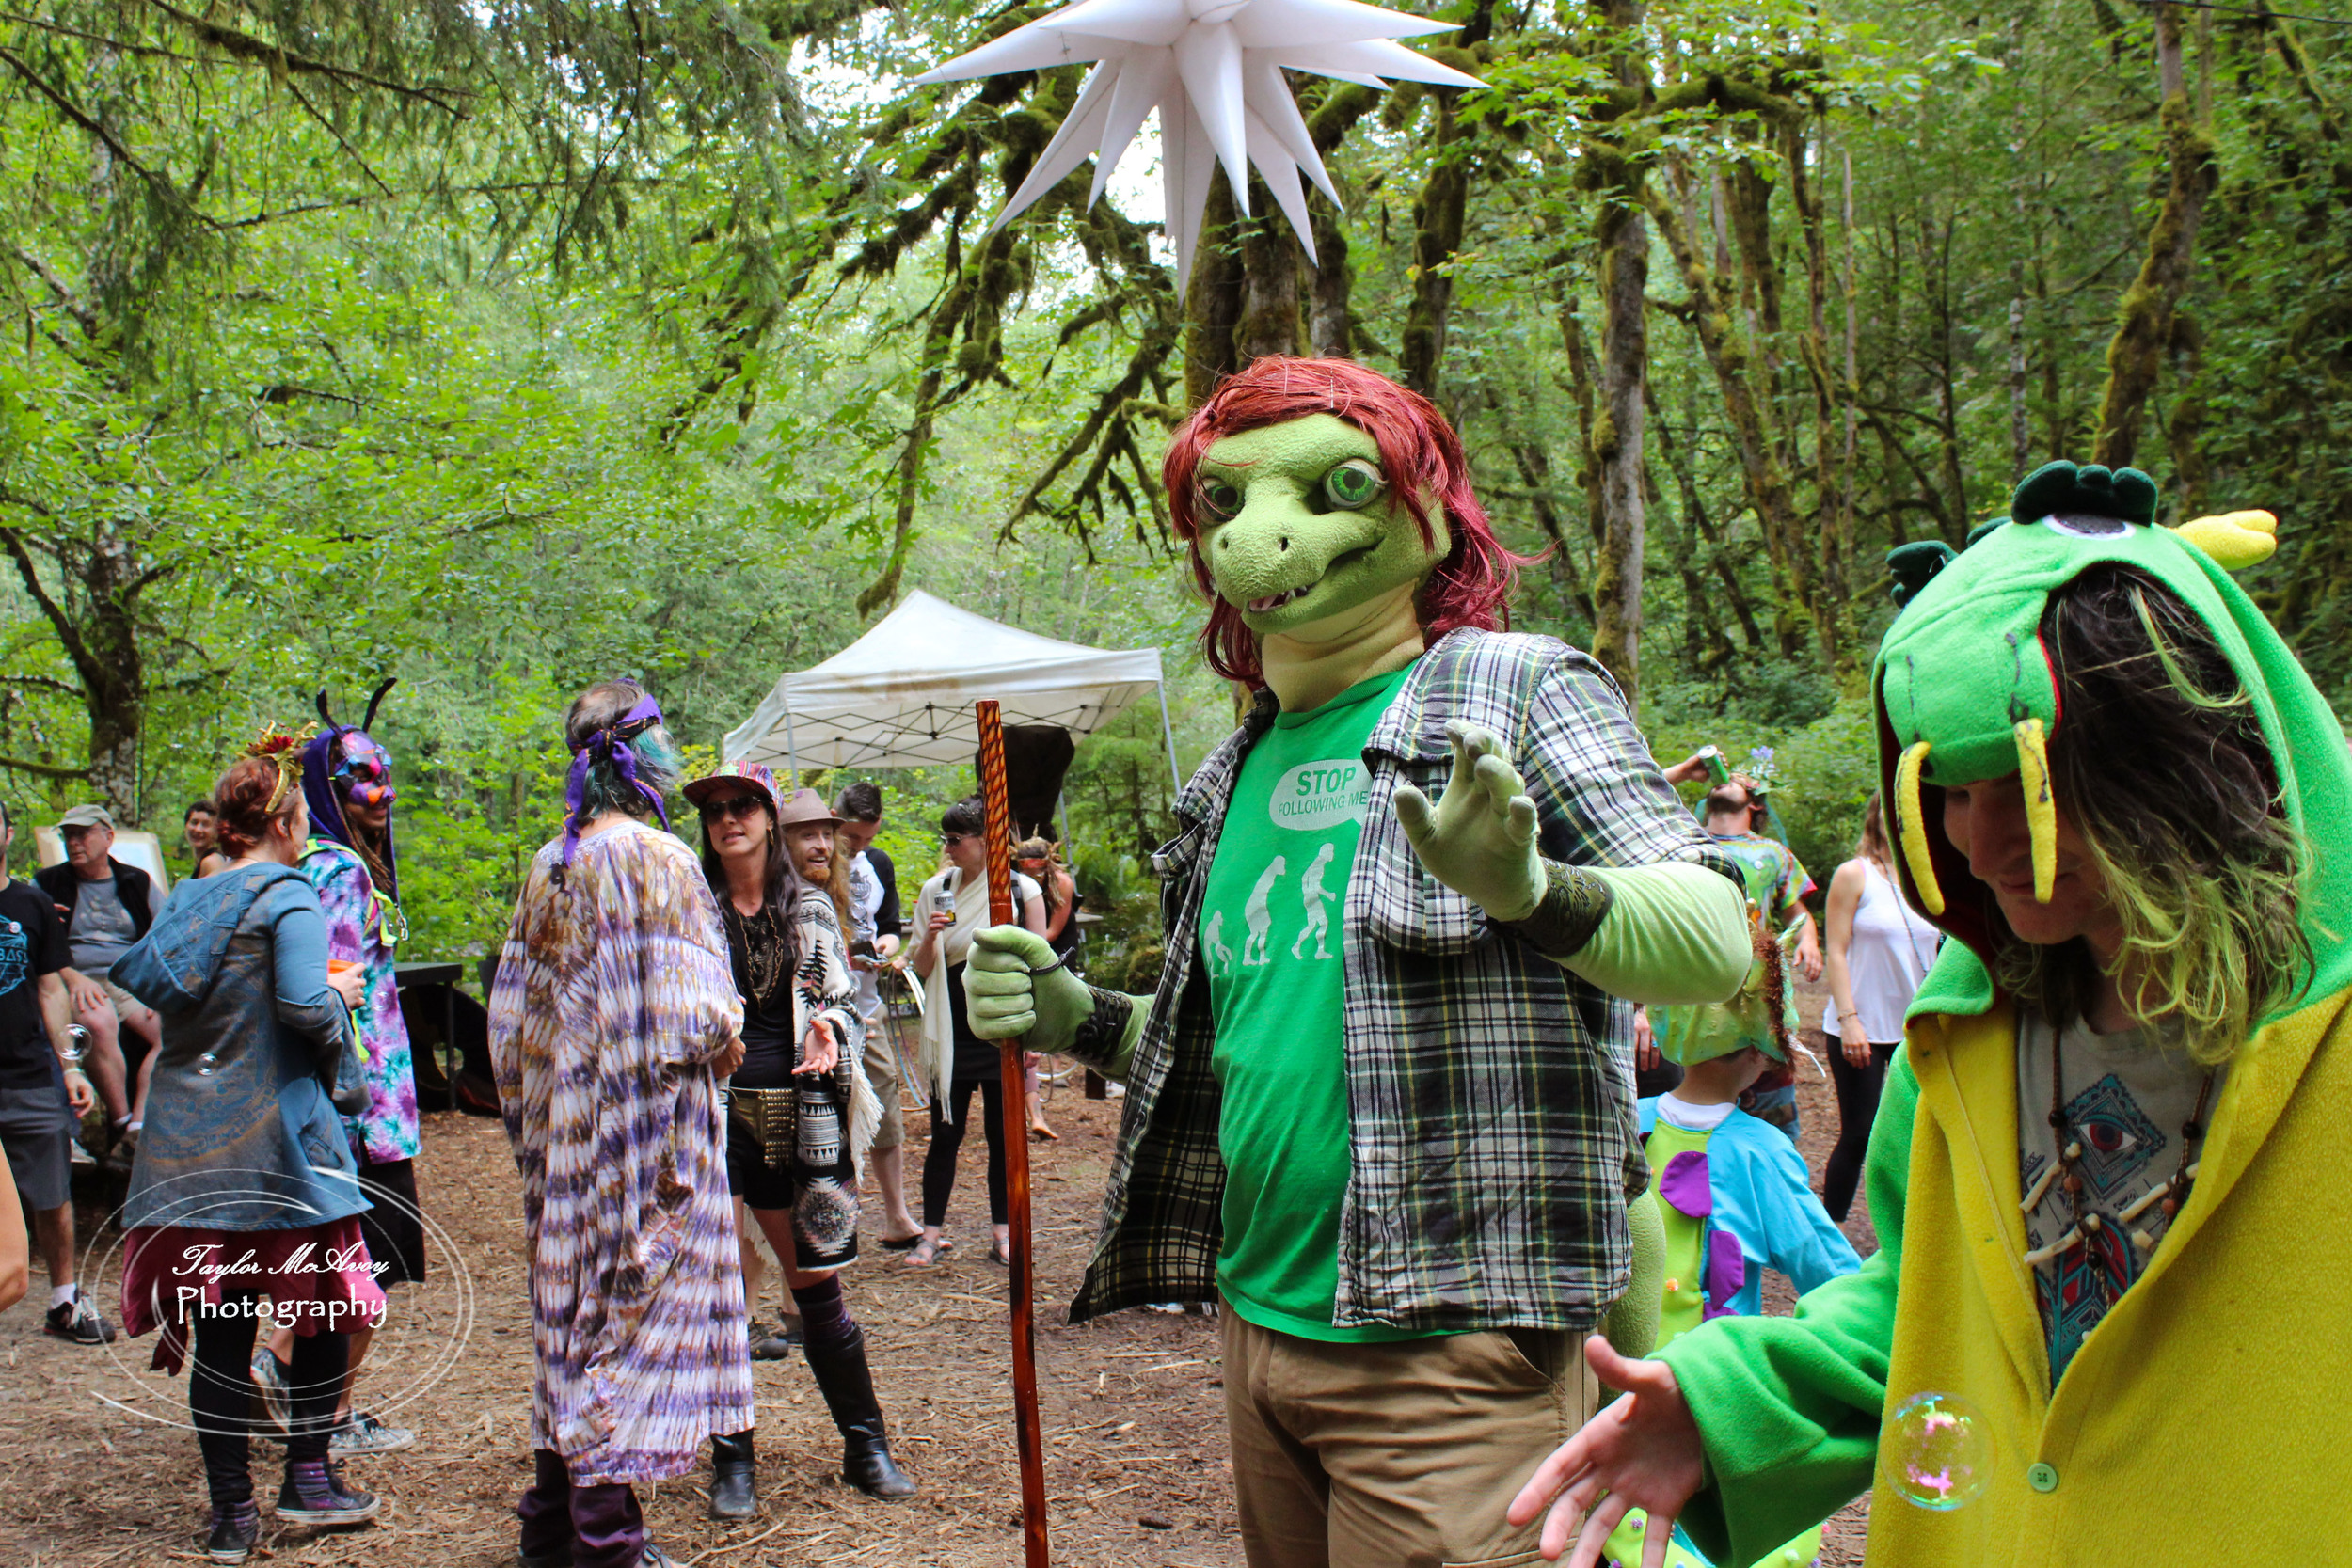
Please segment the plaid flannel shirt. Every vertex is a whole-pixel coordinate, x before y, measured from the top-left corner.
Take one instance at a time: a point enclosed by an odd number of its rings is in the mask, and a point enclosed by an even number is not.
[[[1630,1260],[1623,1204],[1649,1180],[1634,1132],[1629,1007],[1583,982],[1530,945],[1548,908],[1516,927],[1502,925],[1423,871],[1392,811],[1395,788],[1409,781],[1435,800],[1451,769],[1448,720],[1474,721],[1505,738],[1538,813],[1541,855],[1565,865],[1630,865],[1682,859],[1735,875],[1660,774],[1611,676],[1588,656],[1549,638],[1457,629],[1422,657],[1367,739],[1368,803],[1343,904],[1345,1042],[1352,1164],[1340,1222],[1335,1323],[1433,1331],[1592,1327],[1626,1287]],[[1220,1091],[1211,1066],[1215,1024],[1197,936],[1209,866],[1244,756],[1276,716],[1272,693],[1260,691],[1256,708],[1200,768],[1176,802],[1181,831],[1160,855],[1166,963],[1128,1073],[1123,1120],[1094,1256],[1071,1314],[1073,1322],[1148,1302],[1214,1300],[1221,1228]]]

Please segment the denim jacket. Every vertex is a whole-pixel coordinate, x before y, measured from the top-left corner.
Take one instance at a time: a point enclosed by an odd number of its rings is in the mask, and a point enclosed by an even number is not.
[[[121,1222],[125,1227],[178,1226],[237,1231],[300,1227],[351,1216],[371,1207],[358,1186],[356,1161],[328,1095],[329,1080],[351,1031],[350,1014],[328,982],[326,928],[316,895],[300,873],[287,866],[255,865],[180,884],[147,935],[112,966],[115,980],[161,1014],[163,1037]]]

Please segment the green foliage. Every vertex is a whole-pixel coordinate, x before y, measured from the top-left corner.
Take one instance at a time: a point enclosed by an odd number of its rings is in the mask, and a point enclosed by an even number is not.
[[[1867,798],[1879,787],[1875,721],[1867,700],[1849,696],[1808,722],[1782,723],[1693,714],[1667,720],[1654,711],[1644,729],[1661,764],[1672,764],[1713,743],[1736,768],[1756,747],[1771,748],[1778,779],[1772,800],[1790,847],[1818,883],[1826,888],[1831,871],[1852,856]],[[1683,790],[1694,807],[1707,789],[1703,783]]]
[[[1185,773],[1232,727],[1233,693],[1201,670],[1192,640],[1202,616],[1167,528],[1155,467],[1205,337],[1181,314],[1141,148],[1092,209],[1084,168],[1008,230],[983,230],[1075,98],[1074,69],[947,87],[907,86],[915,71],[1027,15],[936,1],[588,8],[528,0],[456,8],[345,0],[322,8],[124,8],[45,0],[0,27],[0,780],[30,819],[94,793],[167,830],[255,728],[401,676],[378,728],[395,754],[413,956],[468,958],[497,942],[523,864],[560,827],[562,707],[583,684],[622,670],[644,675],[705,757],[777,675],[835,653],[908,585],[1049,636],[1163,653],[1177,759]],[[1431,41],[1491,85],[1471,95],[1299,82],[1346,210],[1315,205],[1332,271],[1298,273],[1316,343],[1397,371],[1409,323],[1505,542],[1549,557],[1523,577],[1515,624],[1588,642],[1597,622],[1596,453],[1624,439],[1599,398],[1601,220],[1638,210],[1649,237],[1642,713],[1661,757],[1774,746],[1791,841],[1818,877],[1845,856],[1876,768],[1860,673],[1886,617],[1883,552],[1923,536],[1956,542],[2044,457],[2087,457],[2115,320],[2165,184],[2145,17],[2031,0],[1994,14],[1940,0],[1907,9],[1677,0],[1620,35],[1586,8],[1477,8],[1464,36]],[[2170,518],[2247,504],[2279,511],[2282,550],[2249,584],[2331,693],[2352,689],[2352,37],[2271,16],[2209,12],[2190,49],[2191,80],[2220,176],[2140,450]],[[1082,745],[1069,783],[1069,849],[1100,926],[1091,960],[1138,987],[1157,961],[1149,854],[1173,829],[1159,712],[1147,700]],[[937,813],[972,786],[968,768],[882,775],[904,898],[937,863]]]

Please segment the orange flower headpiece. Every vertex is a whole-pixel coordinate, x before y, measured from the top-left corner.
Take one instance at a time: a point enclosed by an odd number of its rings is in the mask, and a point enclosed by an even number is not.
[[[290,735],[268,728],[244,748],[242,756],[265,758],[275,762],[279,776],[263,813],[273,816],[291,789],[298,784],[301,776],[303,749],[318,728],[313,722]]]

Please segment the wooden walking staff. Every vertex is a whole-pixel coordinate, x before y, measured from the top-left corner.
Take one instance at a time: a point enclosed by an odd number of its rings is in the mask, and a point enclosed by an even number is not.
[[[1000,1040],[1009,1208],[1011,1357],[1026,1568],[1045,1568],[1049,1561],[1041,1424],[1035,1368],[1029,1159],[1026,1136],[1010,1135],[1025,1119],[1025,1077],[1022,1038]],[[999,705],[992,699],[976,704],[978,736],[977,768],[983,801],[990,925],[1002,926],[1014,923],[1009,807]]]

